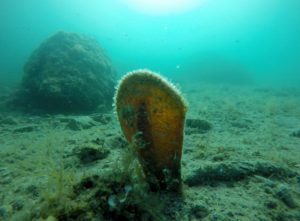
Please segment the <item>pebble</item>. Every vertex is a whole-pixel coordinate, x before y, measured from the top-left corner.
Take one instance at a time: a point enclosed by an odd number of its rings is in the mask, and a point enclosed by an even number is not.
[[[88,164],[93,162],[99,160],[106,158],[109,152],[110,151],[105,150],[102,148],[85,147],[81,149],[80,149],[77,155],[79,159],[82,164]]]

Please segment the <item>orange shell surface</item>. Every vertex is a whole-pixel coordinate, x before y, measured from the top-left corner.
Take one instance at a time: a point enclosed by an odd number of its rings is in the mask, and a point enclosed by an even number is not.
[[[181,171],[180,173],[184,123],[186,108],[185,102],[175,87],[157,74],[146,70],[138,70],[129,73],[121,80],[115,96],[115,102],[118,118],[123,132],[129,143],[135,143],[140,161],[147,179],[153,189],[168,189],[169,183],[181,183]],[[176,184],[170,184],[176,187],[170,187],[177,189]]]

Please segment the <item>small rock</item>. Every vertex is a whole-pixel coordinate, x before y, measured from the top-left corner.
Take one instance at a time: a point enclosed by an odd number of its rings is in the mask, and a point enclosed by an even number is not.
[[[186,122],[186,126],[190,128],[197,129],[198,131],[198,132],[202,133],[206,133],[208,131],[212,128],[212,126],[209,122],[205,120],[195,119],[187,119]]]
[[[88,177],[83,178],[78,185],[75,186],[74,191],[77,194],[87,189],[91,189],[96,187],[97,185],[97,181],[99,178],[99,176],[95,175],[94,176]]]
[[[81,149],[80,149],[77,155],[79,159],[82,164],[88,164],[98,160],[106,158],[109,152],[109,151],[102,149],[98,149],[91,147],[85,147]]]

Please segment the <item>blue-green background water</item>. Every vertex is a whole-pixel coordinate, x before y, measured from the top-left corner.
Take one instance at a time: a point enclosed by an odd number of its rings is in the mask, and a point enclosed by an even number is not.
[[[138,68],[148,68],[161,73],[173,79],[179,79],[189,81],[211,81],[243,83],[254,82],[274,85],[281,84],[295,86],[300,85],[300,0],[209,0],[188,11],[159,14],[153,13],[144,13],[128,6],[124,1],[116,0],[1,0],[0,5],[0,82],[5,83],[14,83],[20,81],[24,64],[33,50],[46,38],[60,30],[82,33],[96,38],[111,58],[120,75],[130,70]]]

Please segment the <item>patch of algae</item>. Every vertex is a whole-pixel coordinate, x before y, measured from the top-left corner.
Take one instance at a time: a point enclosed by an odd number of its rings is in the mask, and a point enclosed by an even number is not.
[[[10,149],[11,154],[17,161],[11,164],[7,165],[16,175],[16,179],[19,179],[20,189],[24,189],[27,198],[29,194],[30,200],[26,199],[26,203],[23,209],[11,216],[11,220],[41,220],[45,219],[49,216],[54,216],[63,206],[65,211],[74,205],[69,196],[72,190],[72,185],[78,181],[80,176],[71,168],[67,168],[66,163],[64,160],[65,144],[66,143],[64,137],[56,133],[51,133],[44,137],[39,137],[36,141],[36,137],[28,135],[23,139],[19,139],[14,148]],[[16,152],[21,147],[22,151]]]
[[[54,132],[44,131],[28,134],[15,134],[15,140],[9,145],[7,145],[5,152],[0,152],[2,158],[1,165],[13,174],[13,186],[8,183],[1,186],[6,194],[3,200],[0,199],[6,211],[5,220],[19,221],[38,220],[58,221],[63,220],[162,220],[168,220],[164,211],[169,197],[154,193],[149,193],[149,188],[139,163],[134,149],[130,146],[124,147],[118,150],[117,158],[113,160],[108,170],[100,161],[96,168],[89,165],[81,165],[76,157],[72,152],[75,146],[72,145],[67,138],[68,134],[63,131],[58,130]],[[22,204],[20,209],[14,209],[13,204],[19,205],[19,201]]]
[[[162,211],[164,206],[162,198],[157,194],[149,194],[148,185],[145,181],[142,170],[135,154],[134,148],[128,148],[122,156],[120,160],[113,165],[112,169],[105,173],[93,174],[75,174],[74,170],[65,168],[64,161],[59,164],[53,165],[50,162],[46,188],[42,191],[40,200],[31,213],[30,220],[97,220],[162,220],[167,220]]]

